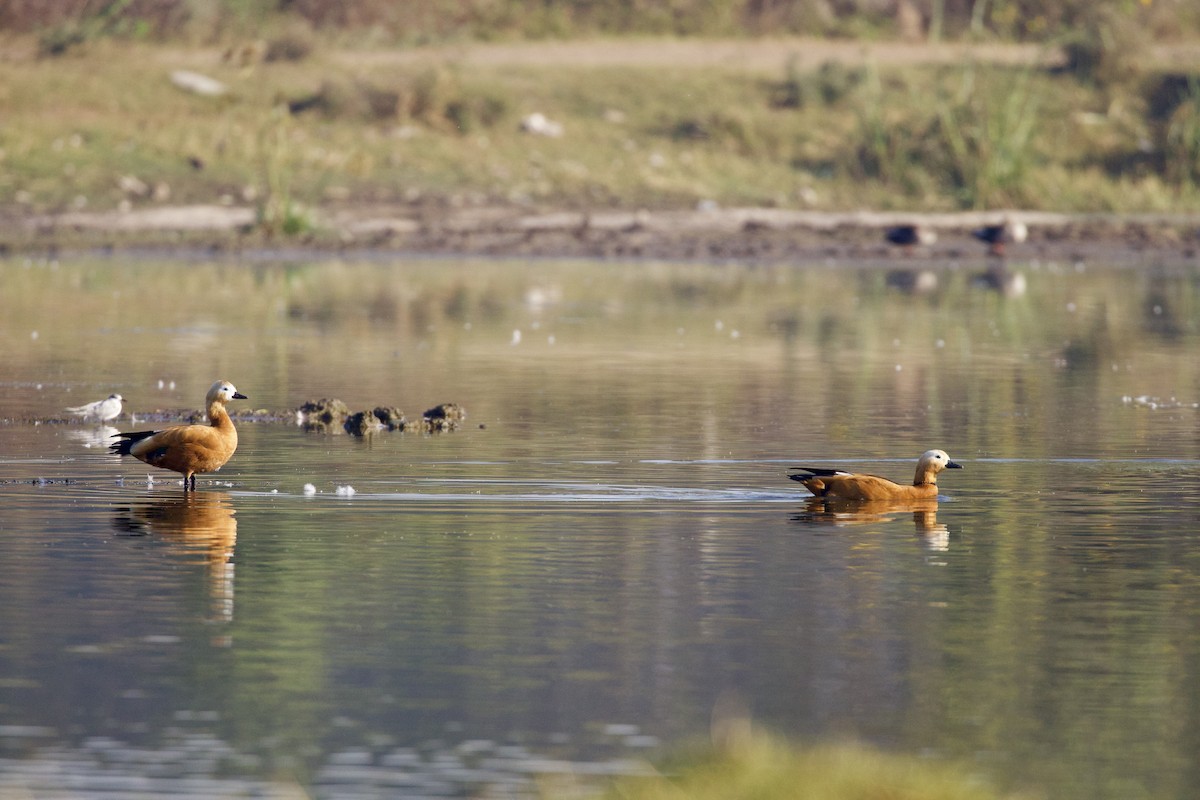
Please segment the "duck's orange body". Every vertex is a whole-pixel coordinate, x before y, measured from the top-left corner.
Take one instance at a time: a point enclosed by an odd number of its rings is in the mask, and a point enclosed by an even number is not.
[[[210,424],[194,424],[173,426],[159,431],[146,431],[118,433],[122,440],[110,446],[112,452],[121,455],[130,455],[153,466],[181,473],[184,478],[184,490],[195,489],[195,475],[217,471],[227,462],[236,450],[238,442],[237,432],[225,408],[226,403],[233,399],[247,399],[228,381],[219,381],[210,388],[206,398],[207,414]]]
[[[799,472],[790,474],[789,478],[800,482],[816,496],[856,501],[894,500],[899,501],[936,500],[938,493],[936,475],[946,469],[962,469],[961,465],[953,462],[945,452],[940,450],[928,450],[919,459],[913,484],[904,486],[882,477],[866,474],[856,474],[838,470],[804,467],[795,467]]]

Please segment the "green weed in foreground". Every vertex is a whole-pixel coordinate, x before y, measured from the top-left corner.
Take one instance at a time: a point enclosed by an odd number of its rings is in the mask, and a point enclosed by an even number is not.
[[[842,800],[1003,800],[1016,800],[1016,795],[1003,795],[978,778],[956,768],[907,757],[887,755],[858,745],[831,745],[802,749],[760,734],[720,752],[703,755],[665,766],[660,776],[622,779],[603,796],[609,800]]]

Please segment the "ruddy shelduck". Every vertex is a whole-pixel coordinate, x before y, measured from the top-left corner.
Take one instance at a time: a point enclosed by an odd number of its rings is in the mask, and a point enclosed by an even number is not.
[[[945,451],[933,449],[921,454],[912,485],[902,485],[881,477],[867,474],[856,474],[840,470],[805,467],[794,467],[798,472],[789,474],[789,478],[800,482],[817,497],[838,498],[843,500],[864,501],[893,500],[897,501],[936,500],[938,492],[937,475],[945,469],[961,469],[962,465],[952,461]]]
[[[120,415],[122,410],[123,396],[115,393],[104,399],[92,402],[79,406],[66,408],[66,410],[82,418],[102,422],[114,419]]]
[[[112,452],[121,455],[131,455],[149,465],[181,473],[184,479],[184,490],[195,490],[195,474],[218,471],[230,458],[238,446],[238,434],[224,406],[232,399],[248,399],[230,383],[222,380],[213,384],[206,395],[206,408],[209,424],[176,425],[162,430],[118,433],[122,440],[109,446]]]

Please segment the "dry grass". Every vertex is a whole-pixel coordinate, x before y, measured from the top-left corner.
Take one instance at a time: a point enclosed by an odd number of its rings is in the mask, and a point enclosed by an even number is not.
[[[1142,83],[1120,98],[1064,75],[1029,67],[908,65],[889,68],[884,77],[869,65],[782,69],[769,76],[735,69],[491,64],[444,55],[432,59],[352,58],[306,39],[291,50],[299,60],[267,59],[265,51],[192,50],[97,40],[60,59],[10,59],[0,96],[7,113],[0,139],[0,210],[9,213],[191,202],[254,204],[266,229],[300,234],[316,223],[313,209],[329,204],[415,201],[536,203],[580,207],[678,207],[709,201],[725,205],[932,210],[1009,205],[1058,210],[1197,210],[1200,206],[1194,175],[1178,157],[1196,158],[1194,113],[1148,119]],[[228,84],[228,94],[214,98],[186,94],[168,81],[171,69],[199,70]],[[524,133],[519,121],[534,111],[562,124],[565,134],[556,138]],[[1161,153],[1145,153],[1146,141],[1157,142]]]

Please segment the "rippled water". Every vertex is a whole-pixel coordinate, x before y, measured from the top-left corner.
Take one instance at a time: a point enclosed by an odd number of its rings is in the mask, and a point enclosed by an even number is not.
[[[1200,779],[1200,472],[1197,272],[1187,265],[1014,264],[1028,288],[1010,297],[978,283],[983,264],[937,265],[938,291],[915,297],[896,288],[883,265],[772,266],[483,262],[160,263],[83,260],[2,263],[0,439],[0,793],[71,791],[76,796],[281,793],[297,786],[322,797],[529,793],[550,775],[596,780],[707,734],[714,706],[733,697],[764,726],[808,740],[853,736],[899,752],[966,759],[993,781],[1062,798],[1189,798]],[[103,453],[104,431],[63,419],[62,408],[119,391],[134,414],[194,407],[219,376],[251,397],[242,408],[289,409],[312,397],[340,397],[354,410],[395,404],[412,418],[441,401],[464,405],[468,423],[450,434],[317,435],[285,422],[241,422],[238,454],[188,497],[175,476]],[[785,474],[791,464],[831,464],[907,478],[920,451],[937,445],[967,467],[943,476],[941,502],[931,507],[838,507],[812,503]]]

